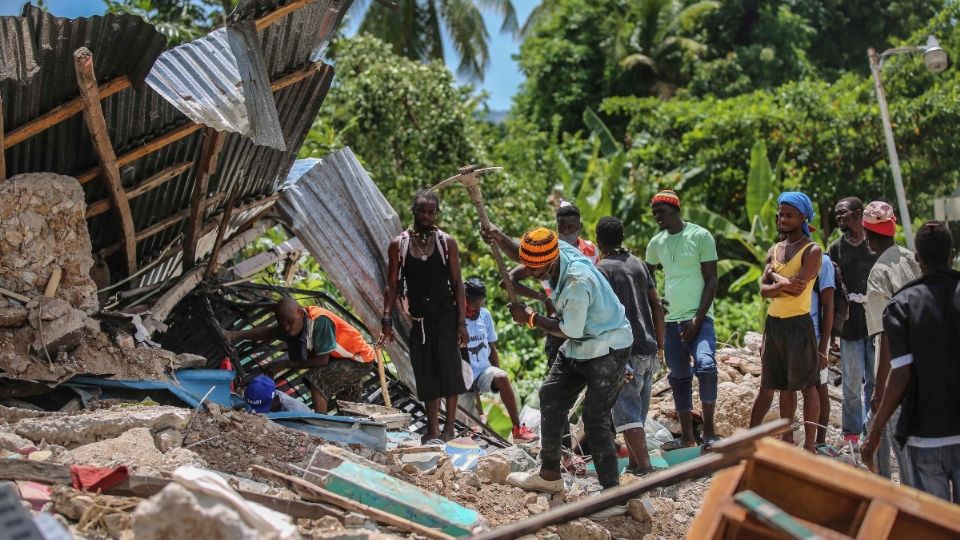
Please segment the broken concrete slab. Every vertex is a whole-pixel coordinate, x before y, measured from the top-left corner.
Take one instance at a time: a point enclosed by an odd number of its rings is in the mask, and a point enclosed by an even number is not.
[[[14,424],[25,418],[35,418],[59,416],[61,413],[41,411],[17,407],[7,406],[0,404],[0,419],[1,419],[10,424]]]
[[[84,190],[75,178],[49,173],[19,174],[0,184],[0,200],[10,204],[0,204],[0,268],[6,269],[0,276],[0,287],[31,297],[41,296],[56,267],[62,269],[60,282],[54,297],[67,301],[70,305],[91,314],[98,308],[97,287],[90,277],[90,270],[93,265],[92,249],[85,216],[86,208]]]
[[[340,401],[337,405],[339,413],[344,415],[367,418],[377,422],[384,423],[388,429],[403,429],[410,425],[411,421],[411,415],[395,408],[372,404],[365,403],[345,402]]]
[[[140,503],[133,515],[133,529],[136,538],[140,540],[166,540],[172,538],[201,538],[213,540],[256,540],[260,538],[258,531],[246,525],[238,513],[231,508],[206,497],[196,495],[186,488],[176,483],[171,483],[165,487],[156,495]]]
[[[19,435],[35,442],[44,440],[48,443],[71,447],[117,437],[130,429],[144,427],[155,433],[166,429],[184,429],[192,410],[168,406],[146,407],[136,407],[120,407],[78,414],[53,417],[26,418],[18,422],[14,431]]]
[[[413,485],[376,470],[318,451],[314,458],[311,469],[303,479],[315,483],[336,494],[428,527],[434,528],[452,536],[466,536],[485,526],[485,520],[477,511],[460,505],[446,498]]]
[[[182,448],[175,448],[166,453],[161,452],[154,443],[154,436],[148,427],[130,429],[118,437],[88,444],[81,446],[54,458],[56,463],[90,465],[102,467],[113,467],[119,465],[126,465],[131,473],[149,476],[161,476],[163,471],[172,471],[183,465],[205,466],[203,460],[191,450]]]
[[[59,317],[49,321],[45,319],[46,315],[41,309],[31,310],[29,318],[30,325],[36,328],[31,346],[33,352],[54,357],[61,351],[69,352],[75,349],[80,343],[86,328],[87,317],[84,312],[67,306],[67,311]]]

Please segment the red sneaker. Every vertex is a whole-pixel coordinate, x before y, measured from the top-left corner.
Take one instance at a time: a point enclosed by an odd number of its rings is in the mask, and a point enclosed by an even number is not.
[[[538,436],[524,424],[517,426],[513,426],[512,435],[513,442],[529,442],[537,440]]]

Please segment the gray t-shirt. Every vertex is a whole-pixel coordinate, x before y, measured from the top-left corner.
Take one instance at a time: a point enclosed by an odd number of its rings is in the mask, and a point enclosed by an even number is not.
[[[633,336],[632,355],[656,355],[658,350],[648,294],[650,289],[656,289],[656,280],[649,272],[645,264],[627,250],[619,250],[606,256],[597,263],[597,268],[606,277],[625,310],[626,317],[630,323]]]

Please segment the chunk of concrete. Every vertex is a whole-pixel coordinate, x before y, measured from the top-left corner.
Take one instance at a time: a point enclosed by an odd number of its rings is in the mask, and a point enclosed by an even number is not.
[[[42,354],[49,353],[52,357],[61,351],[70,352],[79,345],[86,327],[85,325],[87,317],[83,311],[66,306],[67,311],[61,316],[52,320],[45,320],[47,315],[39,310],[31,310],[29,317],[30,324],[35,328],[34,339],[31,345],[33,351]]]
[[[0,327],[20,327],[27,323],[27,320],[29,312],[26,308],[10,306],[0,308]]]
[[[561,540],[609,540],[611,536],[610,532],[598,524],[588,519],[580,519],[561,525],[557,526],[556,530]]]
[[[640,499],[632,499],[628,501],[627,512],[631,517],[640,522],[646,522],[651,521],[656,513],[656,509],[652,501],[648,498],[644,498]]]
[[[160,451],[155,444],[153,435],[148,428],[132,428],[118,437],[84,445],[57,457],[57,461],[64,464],[81,464],[108,467],[116,466],[122,464],[127,465],[133,474],[142,474],[150,476],[158,475],[160,471],[171,471],[182,465],[203,465],[203,460],[189,449],[176,448],[165,454]]]
[[[521,448],[517,446],[511,446],[495,450],[489,453],[490,456],[499,456],[505,459],[510,466],[510,472],[527,472],[535,469],[538,465],[537,460]]]
[[[170,483],[157,494],[141,503],[133,514],[133,529],[137,540],[166,540],[172,538],[201,538],[209,540],[255,540],[261,537],[256,530],[248,526],[237,512],[228,506],[208,497],[198,496],[177,483]]]
[[[506,478],[512,471],[509,463],[503,456],[495,455],[489,455],[479,460],[474,471],[481,482],[504,484]]]
[[[25,455],[36,449],[36,447],[33,442],[10,432],[0,432],[0,450],[11,452],[17,452]]]
[[[90,443],[119,436],[130,429],[144,427],[153,432],[169,429],[182,430],[188,421],[192,411],[188,409],[166,406],[151,407],[116,407],[109,409],[66,416],[26,418],[17,423],[14,431],[19,435],[35,442],[45,439],[48,443],[71,447]]]

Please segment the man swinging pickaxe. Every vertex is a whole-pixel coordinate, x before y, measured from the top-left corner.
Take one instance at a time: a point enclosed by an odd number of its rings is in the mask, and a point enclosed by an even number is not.
[[[466,187],[479,216],[483,230],[488,231],[493,228],[486,212],[480,187],[481,176],[490,172],[502,170],[502,167],[495,167],[479,168],[475,165],[467,165],[459,169],[459,174],[449,178],[432,187],[430,191],[438,190],[454,183],[459,183]],[[491,248],[500,275],[511,303],[517,302],[517,297],[513,282],[509,274],[499,247],[494,243]]]

